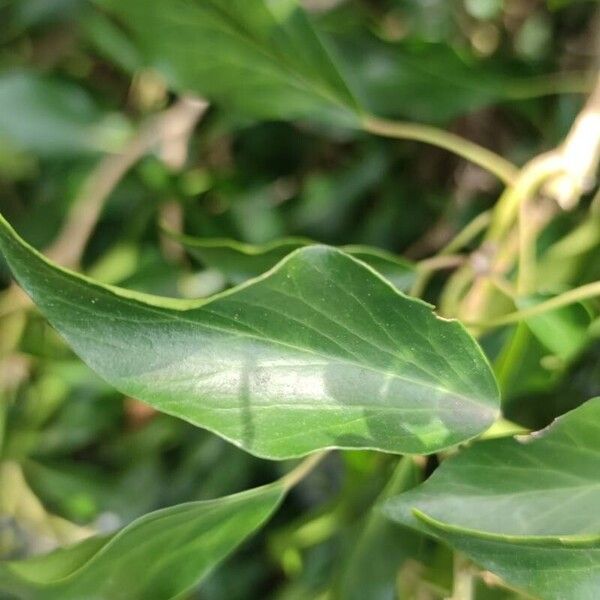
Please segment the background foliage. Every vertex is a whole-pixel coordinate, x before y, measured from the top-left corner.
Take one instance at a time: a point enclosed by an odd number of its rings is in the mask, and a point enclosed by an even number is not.
[[[502,188],[496,176],[442,149],[412,141],[391,140],[363,131],[366,113],[439,127],[478,143],[519,165],[562,142],[582,104],[598,54],[597,2],[561,0],[304,0],[305,9],[273,37],[260,2],[232,1],[222,13],[202,9],[201,19],[188,2],[104,1],[92,4],[82,0],[3,0],[0,11],[0,211],[26,241],[97,280],[139,292],[185,299],[207,297],[261,273],[310,240],[345,248],[407,292],[414,284],[424,259],[443,249],[466,224],[495,205]],[[150,408],[109,385],[87,367],[34,309],[19,310],[7,264],[0,262],[0,278],[5,290],[0,307],[0,559],[24,558],[79,540],[93,531],[108,536],[129,525],[144,540],[152,523],[134,521],[149,512],[190,502],[164,517],[191,523],[225,556],[230,544],[211,538],[211,524],[227,517],[198,502],[272,484],[231,501],[241,523],[231,522],[241,539],[282,504],[267,525],[194,588],[195,576],[205,567],[196,547],[182,545],[180,566],[195,557],[195,575],[178,571],[186,597],[207,599],[440,598],[451,595],[454,569],[451,550],[421,533],[434,534],[468,553],[488,556],[490,540],[460,541],[460,534],[433,521],[416,526],[392,498],[437,471],[428,485],[434,489],[460,460],[474,460],[468,452],[437,470],[438,456],[412,461],[370,451],[333,452],[287,496],[284,484],[274,484],[293,464],[258,459],[209,432]],[[597,302],[588,301],[489,332],[479,338],[498,379],[505,418],[535,431],[600,394],[600,331]],[[550,212],[538,238],[537,278],[521,309],[600,278],[600,205],[591,192],[570,212]],[[449,270],[433,273],[423,298],[462,318],[447,287]],[[523,597],[487,577],[478,578],[474,596],[480,600]],[[98,572],[83,575],[69,596],[58,586],[48,597],[78,597],[102,578],[102,553]],[[255,447],[261,456],[288,458],[310,449],[310,443],[290,451]],[[598,560],[596,549],[559,557],[570,565]],[[231,34],[241,23],[257,34],[252,44]],[[564,464],[586,478],[586,461],[577,456]],[[498,291],[491,317],[506,312],[506,299]],[[519,455],[518,442],[500,440],[493,443]],[[101,539],[118,556],[122,538]],[[553,592],[572,589],[570,580],[551,582]],[[201,91],[211,102],[209,109],[189,95]],[[426,515],[445,521],[443,504]],[[19,576],[11,574],[11,590],[21,594]],[[179,590],[148,587],[165,598]],[[463,439],[486,427],[466,426]],[[597,453],[593,432],[588,432],[589,451]],[[473,351],[466,339],[456,358]],[[460,526],[476,529],[466,512]],[[336,274],[352,268],[345,263],[331,267]],[[336,310],[334,293],[323,304]],[[598,401],[584,409],[597,416]],[[49,580],[59,576],[46,564]],[[83,548],[90,556],[102,546]],[[72,236],[63,230],[74,219]]]

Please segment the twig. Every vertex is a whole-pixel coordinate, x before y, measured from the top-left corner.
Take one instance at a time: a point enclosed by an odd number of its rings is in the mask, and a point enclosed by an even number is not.
[[[507,185],[511,185],[517,178],[519,171],[517,167],[499,155],[477,144],[452,133],[430,126],[406,122],[391,121],[372,116],[368,116],[363,119],[362,125],[365,131],[388,138],[413,140],[430,144],[447,150],[456,154],[494,174]]]
[[[578,302],[600,296],[600,281],[578,287],[529,308],[511,313],[498,318],[485,321],[475,322],[466,322],[468,326],[491,328],[516,323],[523,320],[541,315],[547,312],[571,305]]]
[[[204,100],[192,97],[183,97],[171,107],[142,126],[136,136],[132,138],[120,153],[106,156],[88,176],[74,202],[71,210],[57,238],[44,252],[50,258],[63,266],[73,268],[77,267],[107,199],[127,172],[145,155],[160,144],[166,144],[167,158],[172,166],[181,166],[181,148],[183,143],[187,144],[187,140],[195,125],[209,106]],[[5,293],[0,303],[0,316],[24,308],[30,304],[29,298],[14,282]]]

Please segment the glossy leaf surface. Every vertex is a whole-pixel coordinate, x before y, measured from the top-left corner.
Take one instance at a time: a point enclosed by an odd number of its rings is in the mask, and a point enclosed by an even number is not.
[[[43,556],[15,562],[0,563],[0,589],[26,600],[78,600],[82,598],[105,598],[139,600],[151,598],[164,599],[177,597],[194,586],[217,564],[269,518],[284,497],[285,487],[281,481],[274,484],[215,500],[188,503],[147,514],[110,537],[95,537],[68,548]]]
[[[312,240],[301,238],[288,238],[267,244],[259,245],[246,244],[226,239],[198,238],[170,233],[171,237],[182,243],[189,252],[208,267],[217,269],[223,273],[231,283],[237,284],[258,276],[271,268],[294,250],[316,244]],[[348,245],[339,249],[368,264],[400,290],[407,291],[416,278],[416,268],[410,262],[383,250],[360,245]]]
[[[132,32],[149,64],[163,73],[171,85],[182,91],[192,91],[251,117],[278,119],[295,118],[315,118],[350,125],[356,124],[358,110],[354,98],[306,16],[294,0],[170,0],[166,3],[158,0],[100,0],[100,5],[106,7],[122,21],[128,31]]]
[[[386,513],[395,520],[437,535],[511,583],[544,598],[593,598],[600,585],[600,416],[600,397],[557,419],[548,429],[523,438],[498,440],[480,443],[444,462],[429,480],[419,487],[386,503]]]
[[[403,296],[369,267],[336,249],[318,246],[297,250],[264,276],[205,301],[178,301],[135,293],[101,285],[51,264],[21,240],[3,219],[0,223],[0,246],[13,273],[47,318],[75,350],[101,376],[125,394],[145,401],[160,410],[211,430],[256,455],[274,458],[299,456],[325,447],[370,448],[403,453],[430,453],[468,439],[487,429],[498,415],[498,390],[489,365],[477,344],[458,322],[439,319],[427,304]]]

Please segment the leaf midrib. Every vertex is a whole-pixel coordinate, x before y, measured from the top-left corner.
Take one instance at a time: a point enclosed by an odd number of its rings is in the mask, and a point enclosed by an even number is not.
[[[296,351],[317,356],[328,361],[336,360],[354,367],[367,370],[375,373],[380,376],[393,378],[453,396],[481,408],[491,408],[486,404],[462,393],[444,387],[432,385],[425,381],[413,379],[397,373],[384,371],[378,368],[349,360],[345,357],[334,357],[319,352],[311,348],[305,348],[291,344],[285,341],[240,331],[203,322],[199,322],[183,315],[190,311],[185,310],[179,311],[173,311],[167,308],[155,307],[121,295],[99,286],[100,291],[116,301],[121,302],[127,306],[140,307],[150,312],[175,321],[193,324],[194,326],[232,335],[243,338],[253,339],[265,343],[270,343],[292,349]],[[94,310],[89,310],[87,306],[73,302],[67,298],[53,293],[53,298],[63,304],[73,306],[79,310],[87,311],[94,314]],[[55,270],[51,265],[55,276],[65,278],[69,281],[80,285],[79,281],[72,275]],[[136,320],[109,314],[108,318],[130,322]],[[202,311],[210,306],[211,302],[204,305],[194,310]],[[93,286],[92,282],[85,282],[88,286]]]

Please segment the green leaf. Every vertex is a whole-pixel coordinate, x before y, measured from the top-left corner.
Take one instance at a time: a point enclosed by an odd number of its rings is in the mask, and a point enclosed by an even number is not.
[[[497,417],[499,402],[497,387],[490,368],[478,345],[458,322],[438,318],[426,303],[403,296],[369,267],[338,250],[317,245],[295,251],[264,276],[207,300],[195,301],[166,299],[102,285],[51,264],[18,237],[6,221],[0,218],[0,247],[14,275],[51,323],[94,370],[122,392],[214,432],[257,455],[277,459],[299,456],[325,447],[368,448],[401,453],[430,453],[473,437],[488,428]]]
[[[104,114],[82,87],[28,71],[13,71],[0,76],[0,140],[6,141],[19,150],[30,151],[45,156],[76,156],[82,153],[113,151],[119,148],[130,131],[127,123],[122,116]]]
[[[568,361],[578,354],[588,341],[588,329],[593,318],[583,303],[576,303],[556,310],[550,311],[538,316],[526,319],[527,326],[542,344],[562,360]],[[549,294],[538,294],[525,298],[520,298],[517,303],[518,308],[522,310],[532,307],[551,298]]]
[[[199,238],[182,235],[167,231],[168,235],[179,242],[196,258],[208,267],[218,269],[234,285],[260,275],[270,269],[292,252],[297,249],[316,244],[312,240],[301,238],[287,238],[261,245],[251,245],[227,239],[211,238]],[[410,262],[383,250],[361,245],[347,245],[339,249],[366,263],[377,271],[401,291],[407,291],[415,281],[417,268]]]
[[[174,88],[181,91],[192,91],[250,117],[264,119],[317,118],[323,121],[354,126],[358,121],[358,108],[353,96],[305,14],[294,0],[171,0],[167,3],[156,0],[98,0],[100,5],[106,7],[121,20],[137,41],[149,65],[159,70]]]
[[[338,584],[338,592],[336,596],[345,600],[390,600],[396,597],[396,578],[399,570],[408,559],[418,557],[422,546],[422,536],[405,528],[392,526],[382,513],[379,505],[389,498],[415,486],[419,483],[420,472],[413,460],[405,456],[400,461],[388,483],[377,500],[376,504],[366,518],[359,536],[352,542],[349,555],[343,565],[343,573]]]
[[[89,597],[134,600],[152,598],[164,599],[177,597],[193,587],[255,530],[269,518],[281,502],[286,490],[284,480],[270,485],[215,500],[192,502],[157,511],[140,518],[112,536],[91,538],[71,547],[28,560],[0,563],[0,589],[11,593],[24,600],[77,600]]]
[[[600,583],[600,414],[600,398],[596,398],[558,419],[547,429],[526,437],[482,442],[444,462],[429,480],[419,487],[388,501],[385,510],[392,519],[440,537],[510,583],[545,599],[574,598],[585,600],[596,598]]]

